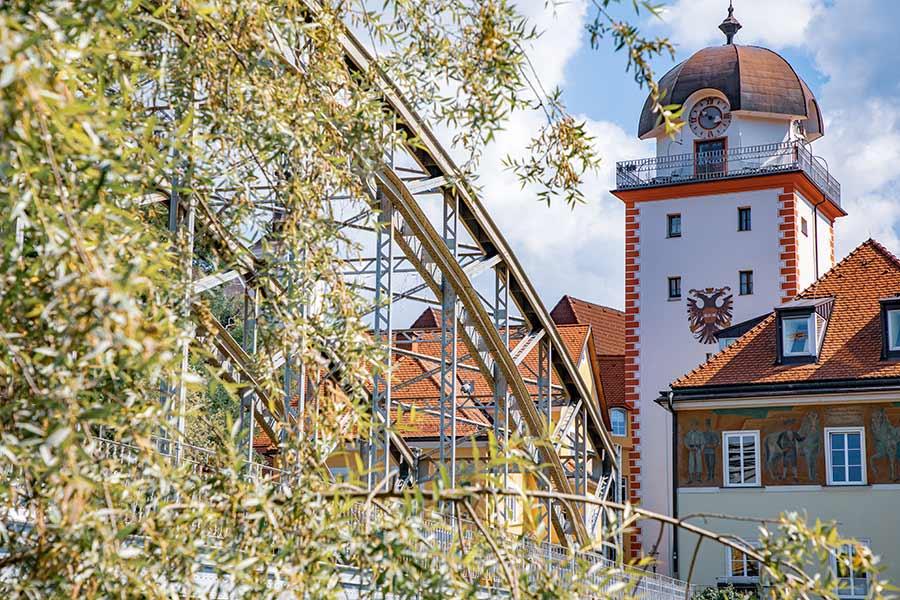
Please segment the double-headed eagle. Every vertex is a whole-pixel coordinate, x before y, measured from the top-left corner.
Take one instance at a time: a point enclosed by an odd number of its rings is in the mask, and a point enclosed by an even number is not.
[[[731,325],[733,302],[733,295],[729,293],[732,289],[728,286],[721,288],[706,288],[702,290],[690,289],[687,302],[690,330],[702,344],[711,344],[716,342],[715,334],[721,329]],[[698,300],[702,303],[698,305]]]

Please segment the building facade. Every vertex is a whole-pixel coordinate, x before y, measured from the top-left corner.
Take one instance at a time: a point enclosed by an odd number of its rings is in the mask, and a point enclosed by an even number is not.
[[[887,580],[900,579],[900,519],[895,518],[900,487],[900,260],[870,239],[791,302],[776,305],[765,318],[712,359],[680,379],[658,400],[674,414],[675,514],[726,513],[732,516],[775,519],[783,511],[797,511],[811,520],[836,521],[841,535],[863,542],[881,557]],[[729,584],[753,588],[761,583],[758,565],[713,543],[700,547],[693,576],[698,584],[710,586]],[[712,518],[705,525],[751,544],[760,536],[755,523]],[[865,598],[868,581],[843,571],[841,597]],[[692,557],[697,540],[681,531],[675,545],[681,557]],[[683,575],[688,567],[684,558],[678,564]]]
[[[673,137],[666,133],[648,99],[640,118],[639,137],[656,141],[656,157],[618,163],[616,196],[625,203],[625,401],[629,404],[634,445],[628,459],[631,467],[630,500],[654,511],[672,514],[673,464],[671,415],[656,403],[660,391],[718,351],[717,331],[770,311],[773,306],[789,300],[834,265],[834,221],[845,214],[840,205],[840,189],[810,145],[825,133],[819,106],[808,87],[781,56],[767,49],[732,43],[739,25],[730,12],[721,27],[727,38],[726,45],[702,49],[660,78],[665,103],[682,104],[684,126]],[[633,547],[654,554],[661,571],[672,571],[675,546],[666,532],[657,547],[657,525],[648,524],[634,534]]]

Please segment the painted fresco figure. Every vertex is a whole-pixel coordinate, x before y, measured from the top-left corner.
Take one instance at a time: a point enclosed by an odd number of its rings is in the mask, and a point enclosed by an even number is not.
[[[698,423],[694,420],[693,428],[685,434],[684,439],[685,446],[688,450],[688,484],[696,482],[702,481],[702,462],[701,455],[704,444],[704,433],[698,430]]]
[[[810,452],[818,453],[818,440],[817,417],[811,418],[815,413],[810,412],[806,414],[799,430],[795,431],[790,429],[768,434],[765,439],[766,461],[767,471],[772,479],[786,480],[789,469],[792,473],[794,482],[798,480],[798,456],[801,450],[801,444],[813,435],[817,438],[815,444],[810,443],[809,449],[803,448],[804,454],[807,458],[808,471],[815,473],[815,467],[810,471],[810,465],[815,463],[809,460]],[[781,476],[777,477],[775,471],[775,465],[781,461]],[[786,423],[792,423],[792,419]]]
[[[896,463],[900,456],[900,427],[892,426],[883,407],[872,412],[871,422],[873,443],[875,450],[869,460],[872,472],[873,478],[878,476],[877,467],[874,461],[881,458],[887,458],[889,463],[890,477],[892,481],[897,479]]]
[[[814,483],[817,479],[817,475],[818,457],[821,444],[821,438],[819,430],[819,414],[813,410],[805,414],[799,433],[801,438],[798,444],[800,452],[803,455],[807,465],[807,472],[809,480]]]
[[[706,419],[706,430],[703,434],[703,462],[706,469],[706,480],[710,482],[715,481],[715,473],[717,450],[719,446],[719,437],[716,431],[712,431],[711,424],[711,419]]]

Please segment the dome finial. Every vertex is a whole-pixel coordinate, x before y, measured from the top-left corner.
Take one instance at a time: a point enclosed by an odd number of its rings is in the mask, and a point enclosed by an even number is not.
[[[735,35],[742,27],[742,26],[733,15],[733,7],[732,0],[729,1],[728,15],[719,26],[719,29],[726,35],[726,44],[728,45],[733,44],[733,39]]]

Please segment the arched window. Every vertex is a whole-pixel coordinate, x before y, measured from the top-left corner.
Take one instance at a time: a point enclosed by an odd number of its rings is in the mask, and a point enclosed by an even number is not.
[[[625,436],[627,433],[627,414],[625,410],[620,408],[615,408],[610,410],[610,417],[612,429],[612,434],[616,436]]]

